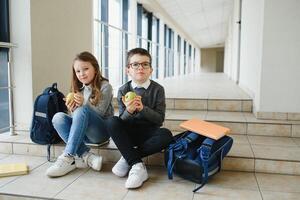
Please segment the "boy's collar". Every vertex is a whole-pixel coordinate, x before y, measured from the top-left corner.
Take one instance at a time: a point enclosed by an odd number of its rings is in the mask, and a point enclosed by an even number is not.
[[[146,89],[150,86],[151,82],[149,78],[148,80],[141,84],[138,84],[133,81],[132,79],[131,84],[131,85],[133,89],[138,88],[145,88]]]

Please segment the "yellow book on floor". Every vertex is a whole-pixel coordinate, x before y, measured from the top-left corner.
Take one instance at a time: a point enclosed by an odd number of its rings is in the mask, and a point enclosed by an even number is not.
[[[28,168],[27,164],[23,163],[14,163],[12,164],[0,164],[0,177],[11,176],[21,175],[28,174]]]

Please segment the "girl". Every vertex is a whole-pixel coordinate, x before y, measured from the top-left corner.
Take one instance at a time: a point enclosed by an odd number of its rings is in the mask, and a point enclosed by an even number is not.
[[[82,52],[75,57],[72,67],[72,78],[71,89],[74,94],[74,101],[66,101],[66,105],[71,114],[69,115],[65,113],[61,112],[55,114],[52,120],[53,126],[66,144],[63,154],[59,156],[54,164],[49,168],[47,170],[46,174],[50,177],[56,177],[65,175],[76,168],[75,163],[75,155],[82,159],[85,164],[95,170],[100,171],[102,164],[102,157],[89,152],[90,148],[86,146],[86,143],[102,144],[108,141],[109,135],[106,130],[105,119],[114,115],[114,112],[112,104],[112,87],[107,80],[101,74],[97,60],[90,52]]]

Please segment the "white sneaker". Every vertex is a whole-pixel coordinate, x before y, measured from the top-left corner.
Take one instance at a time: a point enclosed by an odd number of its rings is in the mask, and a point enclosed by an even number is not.
[[[47,169],[46,174],[47,176],[52,177],[57,177],[65,175],[70,172],[74,170],[76,168],[75,163],[74,157],[70,156],[68,156],[63,154],[59,156],[56,161],[52,166]]]
[[[130,167],[127,162],[123,157],[123,155],[117,163],[116,163],[112,169],[112,172],[117,176],[122,177],[126,176],[128,172]]]
[[[94,154],[90,152],[86,152],[88,153],[85,153],[82,157],[84,161],[88,166],[97,171],[100,171],[102,166],[102,157]]]
[[[125,184],[125,187],[129,189],[136,188],[142,186],[143,182],[147,180],[148,178],[148,176],[146,168],[142,162],[141,162],[133,165],[129,173],[128,179],[127,180]]]
[[[74,159],[75,157],[75,164],[76,168],[82,168],[80,169],[88,168],[89,167],[82,157],[75,156]]]

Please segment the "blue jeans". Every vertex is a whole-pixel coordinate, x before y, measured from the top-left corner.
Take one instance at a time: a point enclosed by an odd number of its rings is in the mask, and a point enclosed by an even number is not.
[[[63,140],[66,144],[65,148],[64,153],[75,156],[76,155],[80,156],[91,149],[85,145],[85,142],[92,143],[102,143],[110,138],[108,133],[107,133],[105,121],[100,115],[91,108],[87,106],[81,106],[75,110],[71,116],[65,113],[61,112],[55,114],[52,120],[53,125],[59,135]]]

